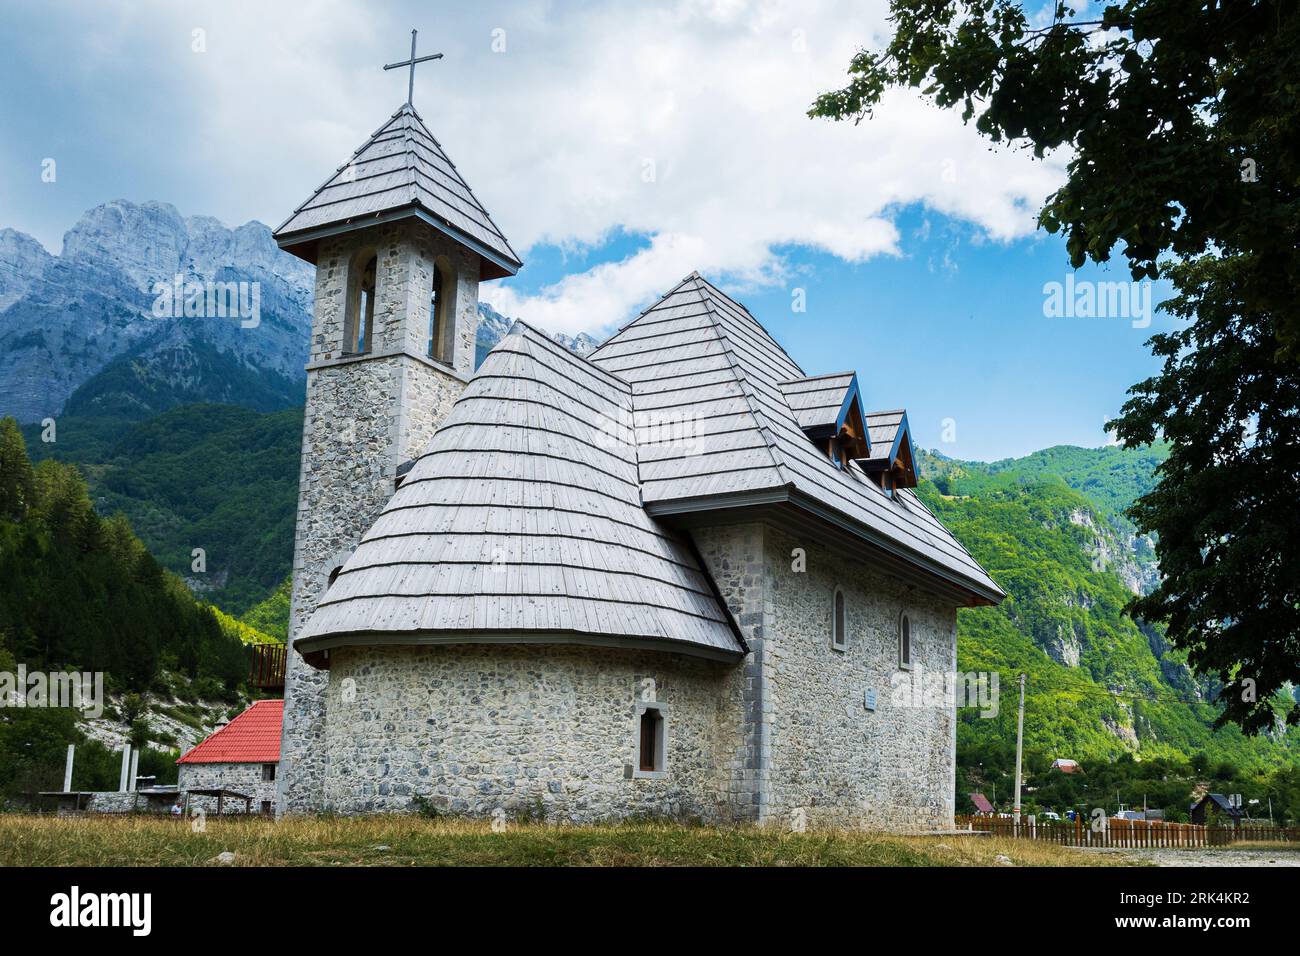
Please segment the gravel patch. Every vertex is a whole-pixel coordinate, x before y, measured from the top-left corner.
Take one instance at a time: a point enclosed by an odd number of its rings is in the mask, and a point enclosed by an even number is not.
[[[1153,848],[1149,849],[1122,849],[1119,853],[1139,863],[1164,867],[1300,867],[1300,853],[1290,850],[1213,848]]]

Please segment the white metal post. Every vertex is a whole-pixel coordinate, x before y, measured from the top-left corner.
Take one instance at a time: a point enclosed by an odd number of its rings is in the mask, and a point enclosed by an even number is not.
[[[69,744],[67,750],[63,790],[65,793],[70,792],[72,788],[73,768],[74,762],[75,744]]]
[[[1020,689],[1016,751],[1015,788],[1013,808],[1013,825],[1018,829],[1021,818],[1022,755],[1023,747],[1024,698],[1026,675],[1022,673],[1019,679]]]

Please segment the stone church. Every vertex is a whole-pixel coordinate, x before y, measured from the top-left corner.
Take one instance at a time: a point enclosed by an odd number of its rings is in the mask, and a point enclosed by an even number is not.
[[[427,807],[470,816],[543,812],[547,819],[585,821],[646,814],[712,821],[924,829],[952,826],[956,721],[953,705],[890,705],[899,675],[955,671],[956,609],[998,603],[1005,594],[914,494],[917,463],[905,411],[872,411],[870,375],[808,375],[745,307],[694,272],[584,358],[519,321],[474,369],[480,284],[516,274],[521,261],[409,100],[275,232],[280,247],[317,266],[295,545],[290,652],[277,797],[277,811],[385,812]]]

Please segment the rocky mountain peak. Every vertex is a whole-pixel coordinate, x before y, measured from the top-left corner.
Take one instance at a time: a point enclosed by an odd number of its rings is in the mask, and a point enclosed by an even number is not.
[[[32,238],[8,229],[0,233],[0,409],[26,423],[75,408],[82,413],[148,415],[182,401],[239,401],[256,408],[274,408],[300,400],[310,330],[314,269],[277,248],[267,225],[252,221],[232,230],[212,216],[183,217],[170,203],[115,200],[89,209],[65,235],[61,256],[51,256]],[[171,290],[178,275],[184,281],[257,283],[259,320],[249,327],[219,316],[193,318],[156,313],[159,283]]]
[[[149,294],[157,282],[170,283],[176,275],[207,280],[230,268],[263,281],[279,278],[295,293],[310,294],[314,280],[311,266],[279,251],[266,224],[254,221],[232,229],[213,216],[198,215],[185,218],[169,203],[152,201],[137,203],[126,200],[115,200],[89,209],[64,237],[62,260],[121,275],[136,289]]]
[[[98,271],[115,272],[127,278],[131,285],[143,292],[148,292],[157,281],[168,281],[178,272],[190,240],[185,221],[171,204],[159,202],[134,203],[126,200],[115,200],[92,208],[65,234],[61,259],[87,265]]]
[[[0,310],[4,309],[27,293],[47,272],[53,258],[36,239],[24,233],[8,228],[0,229]]]

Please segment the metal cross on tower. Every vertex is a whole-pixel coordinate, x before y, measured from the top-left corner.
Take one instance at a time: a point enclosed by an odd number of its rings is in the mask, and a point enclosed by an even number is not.
[[[414,28],[411,32],[411,52],[409,60],[387,64],[383,67],[384,71],[402,67],[410,67],[407,105],[413,105],[413,89],[416,64],[442,58],[443,54],[439,53],[416,58],[416,44],[417,32]]]

